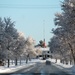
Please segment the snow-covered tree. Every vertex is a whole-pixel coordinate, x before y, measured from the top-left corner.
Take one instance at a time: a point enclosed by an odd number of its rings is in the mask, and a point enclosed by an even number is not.
[[[10,18],[4,18],[4,19],[3,21],[1,17],[0,20],[0,61],[4,60],[5,59],[9,59],[13,53],[12,54],[12,50],[10,50],[12,42],[14,42],[12,41],[18,37],[18,35],[17,31],[14,27],[14,22],[12,22]]]
[[[70,50],[66,43],[63,43],[65,42],[61,40],[63,39],[58,38],[60,37],[54,36],[53,37],[49,43],[51,53],[52,53],[54,58],[66,59],[69,54],[69,50]]]
[[[42,52],[41,47],[35,47],[35,50],[37,54],[37,56],[42,55]]]
[[[34,46],[35,42],[32,37],[27,37],[25,41],[25,46],[23,47],[25,47],[22,54],[22,57],[26,59],[26,64],[28,62],[28,58],[30,61],[32,57],[33,59],[36,55],[36,52]]]
[[[62,39],[62,42],[64,42],[64,43],[67,48],[67,49],[63,46],[64,47],[64,50],[66,52],[66,55],[67,55],[67,52],[70,55],[70,58],[72,56],[73,59],[75,64],[75,50],[74,50],[74,47],[75,47],[75,0],[64,0],[64,2],[63,1],[61,7],[62,8],[62,13],[58,13],[55,15],[57,17],[55,18],[55,24],[58,27],[56,29],[53,30],[54,35],[55,34],[55,36],[57,36],[59,39]],[[63,43],[62,44],[63,45]],[[65,50],[66,50],[66,51]]]
[[[16,63],[14,64],[17,65],[17,60],[21,58],[21,57],[26,59],[26,58],[28,54],[30,58],[32,58],[37,57],[35,56],[39,53],[35,50],[37,49],[33,46],[35,46],[35,42],[32,37],[25,38],[23,33],[16,31],[18,30],[14,28],[16,27],[13,26],[15,26],[14,22],[12,22],[10,18],[3,18],[5,19],[0,18],[0,59],[1,63],[0,64],[2,64],[3,60],[8,60],[8,68],[9,66],[9,61],[10,59],[14,59]]]
[[[32,57],[36,55],[34,44],[35,46],[35,42],[33,38],[32,37],[28,37],[26,40],[26,42],[25,46],[27,54],[31,55],[29,56]]]
[[[18,58],[19,60],[23,55],[25,48],[25,41],[26,41],[24,37],[24,36],[21,35],[19,31],[19,35],[17,39],[13,41],[15,42],[12,43],[13,48],[12,46],[13,53],[14,57],[13,55],[13,59],[17,60],[15,61],[16,63],[15,65],[17,65],[17,62]]]
[[[12,22],[10,18],[4,18],[3,21],[1,17],[0,20],[0,61],[7,59],[12,59],[18,57],[22,54],[23,51],[22,50],[24,49],[25,45],[25,39],[22,37],[21,37],[17,31],[17,28],[16,30],[14,26],[14,22]]]

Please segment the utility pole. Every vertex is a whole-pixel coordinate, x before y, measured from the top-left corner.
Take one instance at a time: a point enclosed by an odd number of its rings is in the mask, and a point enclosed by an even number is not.
[[[45,43],[45,20],[43,20],[43,37]]]
[[[45,20],[43,20],[43,37],[44,47],[46,47],[45,40]]]

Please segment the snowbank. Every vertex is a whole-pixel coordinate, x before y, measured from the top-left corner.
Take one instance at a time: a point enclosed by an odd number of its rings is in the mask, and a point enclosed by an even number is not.
[[[4,66],[0,66],[0,73],[12,73],[22,69],[25,68],[29,67],[36,64],[36,63],[41,62],[41,63],[46,62],[44,60],[34,59],[30,60],[32,61],[28,61],[27,65],[24,61],[22,61],[22,65],[14,66],[14,63],[13,65],[11,64],[9,68],[5,67],[8,65]]]
[[[57,63],[55,63],[56,61],[56,59],[52,59],[51,58],[47,59],[54,63],[58,65],[59,66],[63,67],[64,68],[70,68],[74,65],[66,64],[68,65],[61,63],[60,64],[60,59],[57,59]]]
[[[62,63],[61,64],[59,59],[58,59],[56,64],[55,61],[56,63],[55,59],[47,59],[49,60],[54,63],[53,64],[53,65],[59,68],[60,69],[61,69],[68,73],[72,75],[75,75],[75,66],[73,65],[67,64],[67,65]],[[69,63],[69,62],[68,61],[68,63]]]
[[[0,73],[12,73],[24,68],[26,68],[32,65],[35,65],[35,63],[31,64],[33,63],[29,64],[19,66],[9,67],[11,68],[0,67]]]
[[[55,63],[58,65],[62,66],[64,68],[71,68],[73,65],[68,64],[68,65],[60,63]]]

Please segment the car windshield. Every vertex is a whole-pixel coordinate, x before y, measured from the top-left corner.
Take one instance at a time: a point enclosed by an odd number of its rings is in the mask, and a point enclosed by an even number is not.
[[[74,75],[75,73],[75,0],[0,0],[0,75],[37,75]]]

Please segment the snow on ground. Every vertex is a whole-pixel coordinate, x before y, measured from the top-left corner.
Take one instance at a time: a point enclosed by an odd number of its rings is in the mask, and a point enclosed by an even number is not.
[[[0,67],[0,73],[12,73],[24,68],[26,68],[32,65],[36,65],[34,63],[33,64],[29,64],[17,66],[10,67],[8,68],[4,67]]]
[[[34,59],[33,59],[28,63],[32,63],[30,62],[34,63],[38,62],[42,62],[42,63],[46,61],[46,60]]]
[[[0,66],[0,73],[12,73],[24,68],[26,68],[32,65],[34,65],[39,62],[43,63],[44,61],[45,63],[45,60],[33,59],[30,61],[28,61],[27,65],[23,59],[21,63],[22,63],[21,66],[18,60],[18,66],[15,66],[15,64],[12,65],[12,63],[10,63],[10,67],[8,69],[7,64],[4,66]]]
[[[25,60],[22,60],[21,64],[22,63],[20,66],[20,61],[18,61],[18,66],[15,66],[15,64],[11,65],[13,64],[11,63],[9,68],[7,68],[7,64],[4,66],[0,66],[0,73],[12,73],[21,69],[26,68],[32,65],[36,65],[36,63],[40,63],[38,62],[42,63],[46,61],[47,60],[34,59],[30,60],[32,61],[28,61],[27,65],[25,62]],[[57,60],[57,63],[55,63],[55,59],[46,59],[52,62],[54,66],[59,67],[57,68],[63,69],[68,72],[72,74],[75,74],[75,66],[68,64],[67,65],[65,64],[60,63],[60,60]]]
[[[70,65],[68,61],[68,64],[66,64],[60,63],[60,60],[58,59],[56,64],[55,61],[56,63],[55,59],[47,59],[53,63],[53,65],[65,71],[66,72],[68,72],[70,74],[75,75],[75,66],[74,65]]]
[[[59,68],[70,74],[75,75],[75,66],[68,64],[67,65],[65,64],[59,63],[55,63],[54,65]]]
[[[64,68],[70,68],[74,65],[66,64],[68,65],[61,63],[55,63],[58,65],[62,66]]]
[[[74,65],[70,65],[70,62],[67,63],[69,64],[65,64],[59,62],[61,61],[58,59],[56,64],[55,62],[57,61],[54,59],[48,58],[50,59],[46,59],[49,60],[53,63],[54,67],[55,66],[61,69],[62,69],[67,72],[71,74],[75,75],[75,66]],[[36,62],[34,61],[38,62],[36,61],[41,62],[45,62],[46,60],[42,60],[40,61],[39,59],[37,60],[37,59],[33,61]]]
[[[73,65],[60,63],[60,60],[58,58],[57,63],[55,63],[57,61],[54,59],[49,59],[51,58],[47,59],[54,63],[57,64],[57,65],[62,67],[65,68],[71,68]]]
[[[56,63],[56,66],[61,69],[62,69],[70,74],[75,75],[75,65],[66,64],[68,65],[60,63]]]

